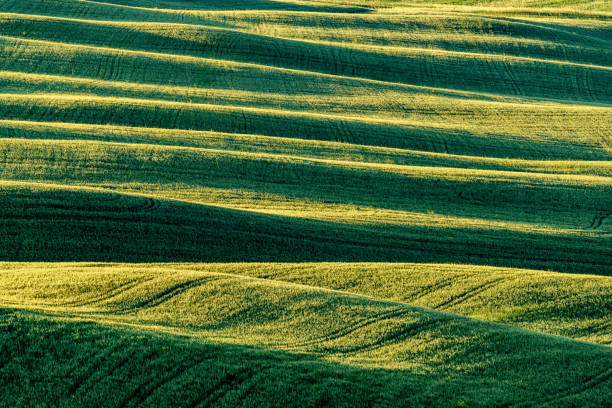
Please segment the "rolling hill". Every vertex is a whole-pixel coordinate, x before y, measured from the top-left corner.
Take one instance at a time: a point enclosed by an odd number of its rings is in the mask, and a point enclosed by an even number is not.
[[[231,2],[215,0],[0,0],[0,407],[135,407],[284,406],[605,407],[612,401],[612,8],[608,1],[563,0],[539,1],[244,0]]]

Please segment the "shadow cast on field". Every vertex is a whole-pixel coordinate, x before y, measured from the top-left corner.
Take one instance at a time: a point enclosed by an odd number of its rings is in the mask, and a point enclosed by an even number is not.
[[[255,406],[291,406],[291,402],[301,401],[308,406],[351,406],[358,403],[372,406],[376,399],[383,398],[395,387],[391,395],[398,399],[409,399],[414,389],[423,389],[431,379],[405,371],[377,369],[362,369],[321,360],[316,356],[245,346],[210,342],[205,340],[193,340],[148,329],[109,326],[86,320],[15,309],[0,309],[0,334],[0,348],[7,351],[0,358],[0,384],[14,391],[0,394],[0,406],[13,406],[21,404],[35,406],[50,401],[62,401],[64,406],[99,406],[98,396],[105,395],[105,406],[140,405],[146,401],[154,406],[188,406],[232,406],[247,399]],[[82,357],[92,357],[95,363],[82,365]],[[105,356],[97,361],[94,356]]]
[[[607,241],[588,240],[580,236],[556,237],[552,242],[546,233],[486,230],[437,226],[408,226],[401,228],[372,227],[273,215],[138,196],[54,187],[46,188],[17,186],[2,190],[5,205],[0,208],[0,260],[11,261],[192,262],[306,262],[310,261],[357,262],[425,262],[458,263],[526,268],[606,275],[612,270],[612,254],[605,250]]]
[[[603,389],[610,378],[601,380],[598,374],[606,362],[606,356],[598,346],[577,343],[568,353],[574,357],[566,370],[553,370],[547,354],[541,353],[525,365],[523,354],[534,356],[534,352],[516,349],[509,353],[504,340],[515,341],[526,333],[503,330],[474,350],[466,348],[454,358],[473,360],[480,352],[493,352],[506,356],[495,359],[485,359],[475,371],[465,366],[459,372],[450,360],[443,363],[425,360],[430,370],[424,370],[417,357],[414,367],[401,369],[365,368],[327,360],[317,355],[274,350],[260,347],[228,344],[164,333],[153,329],[110,325],[70,315],[51,315],[19,309],[0,309],[0,346],[5,352],[0,357],[0,377],[11,392],[0,393],[0,405],[13,406],[21,404],[35,406],[50,401],[61,402],[61,406],[99,406],[103,397],[105,406],[167,406],[171,400],[173,406],[232,406],[247,400],[254,406],[293,406],[298,400],[300,406],[454,406],[462,399],[485,406],[505,406],[512,402],[531,401],[545,402],[578,394],[591,400],[603,397],[595,388]],[[556,350],[566,346],[566,340],[527,335],[535,348],[546,344]],[[587,363],[593,366],[586,375],[599,381],[590,380],[588,385],[577,385],[572,372]],[[543,389],[538,381],[523,381],[526,377],[544,379],[548,384]],[[551,398],[547,390],[561,388],[561,394]],[[575,386],[567,387],[566,377],[571,377]],[[483,368],[492,376],[483,381]],[[500,364],[509,366],[507,370],[498,370]]]

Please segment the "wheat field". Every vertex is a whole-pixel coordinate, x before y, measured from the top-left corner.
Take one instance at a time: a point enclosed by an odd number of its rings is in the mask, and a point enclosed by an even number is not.
[[[608,0],[327,0],[0,0],[0,407],[606,407],[612,404],[612,6]]]

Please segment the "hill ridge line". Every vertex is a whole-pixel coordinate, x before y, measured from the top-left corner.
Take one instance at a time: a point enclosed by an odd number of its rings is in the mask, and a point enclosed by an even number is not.
[[[357,300],[361,300],[387,306],[397,306],[420,313],[437,316],[440,322],[451,319],[460,319],[475,323],[513,330],[521,333],[551,338],[562,339],[569,342],[576,342],[601,347],[612,352],[612,348],[606,345],[560,335],[536,331],[507,323],[490,321],[433,308],[418,306],[405,302],[381,298],[350,292],[280,280],[255,277],[245,275],[217,272],[200,271],[201,276],[219,276],[248,281],[261,282],[265,284],[290,288],[297,288],[318,293],[341,297],[345,297]],[[56,313],[61,316],[68,316],[74,318],[90,318],[94,320],[128,326],[153,328],[160,327],[176,329],[176,327],[151,324],[138,324],[119,321],[122,317],[99,319],[100,316],[111,315],[113,310],[94,312],[86,312],[70,311],[80,306],[26,306],[19,303],[1,302],[0,307],[9,307],[32,311]],[[588,274],[579,274],[575,276],[592,276]],[[206,336],[209,340],[215,338]],[[510,270],[519,268],[506,268]]]
[[[151,143],[136,143],[100,140],[78,140],[82,143],[117,146],[148,147],[163,150],[178,150],[200,152],[207,152],[236,157],[247,157],[257,159],[273,159],[279,162],[284,162],[283,158],[299,162],[327,164],[350,168],[361,167],[399,175],[415,175],[417,170],[421,173],[428,171],[432,174],[447,172],[460,173],[484,177],[489,176],[507,176],[509,179],[497,179],[510,182],[515,178],[522,178],[527,177],[537,180],[549,180],[562,179],[575,182],[584,181],[599,181],[599,185],[612,185],[612,176],[559,173],[547,173],[531,171],[521,171],[486,169],[440,166],[430,166],[399,164],[391,164],[342,160],[326,159],[304,156],[296,156],[263,152],[253,152],[234,150],[217,149],[201,147],[153,144]],[[73,144],[74,140],[11,138],[0,138],[0,140],[28,142],[36,141],[40,143],[51,142],[55,143],[59,142],[68,145]]]
[[[326,45],[344,49],[389,51],[403,51],[408,52],[412,55],[417,52],[432,55],[451,55],[471,57],[481,57],[501,61],[524,61],[557,64],[597,69],[612,70],[612,66],[585,63],[547,58],[526,57],[517,55],[486,52],[473,52],[443,49],[433,49],[425,47],[369,44],[358,44],[347,42],[317,40],[295,37],[275,36],[252,32],[246,29],[199,24],[162,22],[147,22],[146,25],[192,27],[214,31],[231,32],[269,39],[279,39],[284,41],[315,45]],[[32,20],[47,20],[70,21],[101,26],[127,27],[131,26],[142,27],[143,22],[135,21],[125,21],[115,22],[111,20],[95,20],[39,15],[15,13],[6,13],[0,12],[0,16],[32,17]],[[67,43],[59,41],[48,41],[55,43],[80,45],[122,50],[141,51],[133,48],[119,48],[95,45],[84,43]],[[191,56],[198,58],[206,58],[187,53],[183,54],[161,53],[154,51],[143,51],[168,55]],[[385,55],[403,57],[399,54],[383,54]],[[14,38],[26,39],[25,37],[15,36]],[[241,62],[241,61],[228,59],[228,61]],[[576,35],[575,33],[567,32],[565,33]]]
[[[0,35],[0,39],[11,41],[35,44],[43,44],[68,48],[83,49],[108,52],[118,54],[145,56],[158,59],[177,60],[225,65],[229,63],[235,66],[255,68],[265,70],[274,70],[283,72],[347,80],[352,80],[382,85],[401,86],[414,89],[433,90],[444,92],[447,88],[434,87],[398,82],[389,82],[363,77],[332,74],[319,71],[280,67],[279,66],[245,62],[237,60],[203,57],[199,57],[188,55],[174,54],[118,48],[81,44],[77,44],[54,41],[28,39],[23,37]],[[468,95],[472,94],[489,95],[493,97],[512,97],[533,100],[558,102],[562,103],[571,101],[571,105],[577,102],[570,99],[560,99],[552,97],[533,96],[510,93],[485,93],[457,88],[450,88],[450,92],[464,92]],[[580,67],[604,71],[612,71],[612,67],[596,66],[592,68],[588,66],[578,65],[562,62],[558,64],[553,62],[552,65]],[[609,106],[610,104],[602,101],[580,100],[584,105]]]

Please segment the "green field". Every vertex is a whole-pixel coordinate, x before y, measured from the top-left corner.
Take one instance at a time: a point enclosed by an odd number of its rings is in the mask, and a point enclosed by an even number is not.
[[[606,0],[307,0],[0,0],[0,408],[9,407],[525,407],[607,407],[612,405],[612,3]]]

